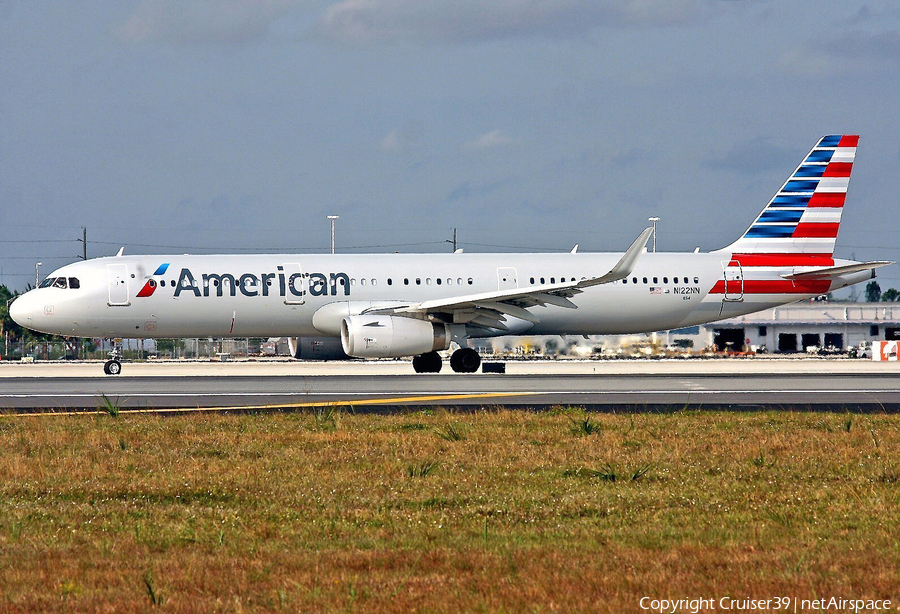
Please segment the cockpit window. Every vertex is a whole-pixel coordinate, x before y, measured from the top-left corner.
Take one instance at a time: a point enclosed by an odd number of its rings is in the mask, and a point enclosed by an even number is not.
[[[80,279],[73,277],[48,277],[42,281],[38,287],[41,288],[47,288],[51,287],[64,289],[68,288],[73,289],[80,289]]]

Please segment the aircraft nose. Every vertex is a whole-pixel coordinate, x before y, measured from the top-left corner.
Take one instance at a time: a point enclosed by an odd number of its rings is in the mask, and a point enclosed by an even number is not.
[[[33,295],[29,292],[18,297],[9,305],[9,315],[12,320],[22,327],[31,328],[36,314],[37,304]]]

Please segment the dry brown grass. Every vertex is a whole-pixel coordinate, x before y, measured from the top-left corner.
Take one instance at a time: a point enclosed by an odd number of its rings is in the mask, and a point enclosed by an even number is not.
[[[125,415],[0,419],[0,611],[147,611],[155,598],[161,611],[237,612],[254,610],[403,612],[534,611],[637,612],[639,597],[830,596],[897,599],[900,562],[900,416],[851,416],[832,414],[754,413],[693,413],[589,416],[596,432],[578,431],[578,411],[449,413],[439,412],[385,416],[340,414],[325,422],[313,414],[161,417]],[[446,438],[450,425],[462,437]]]

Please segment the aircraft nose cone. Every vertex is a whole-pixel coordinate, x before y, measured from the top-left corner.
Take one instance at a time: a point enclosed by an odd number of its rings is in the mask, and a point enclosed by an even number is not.
[[[33,325],[36,305],[33,297],[27,293],[16,298],[9,306],[9,315],[11,319],[21,326],[29,328]]]

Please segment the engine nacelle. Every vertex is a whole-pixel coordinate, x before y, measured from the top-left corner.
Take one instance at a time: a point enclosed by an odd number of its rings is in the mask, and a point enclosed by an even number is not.
[[[337,337],[300,337],[298,338],[288,338],[288,346],[291,356],[296,359],[311,360],[345,360],[350,357],[343,351],[341,340]]]
[[[346,318],[342,321],[341,340],[344,352],[351,356],[363,358],[400,357],[411,356],[448,349],[451,340],[449,328],[446,324],[404,317],[377,315],[359,315]]]

